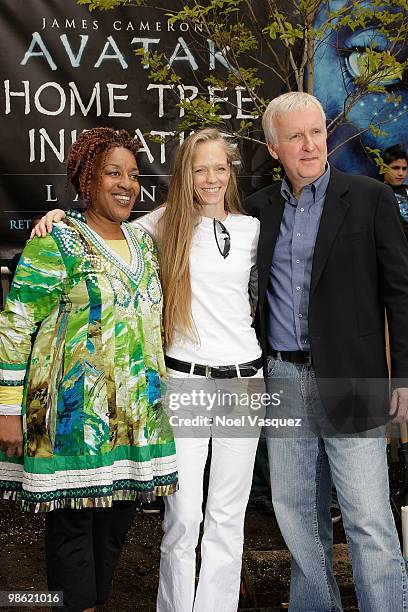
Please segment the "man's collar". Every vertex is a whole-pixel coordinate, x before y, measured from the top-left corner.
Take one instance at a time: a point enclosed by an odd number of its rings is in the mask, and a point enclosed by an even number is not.
[[[313,194],[314,201],[315,200],[325,196],[330,178],[330,164],[326,161],[326,169],[323,175],[310,184],[305,186],[304,189],[310,188]],[[280,193],[288,203],[292,203],[294,199],[292,188],[289,178],[285,175],[282,182]]]

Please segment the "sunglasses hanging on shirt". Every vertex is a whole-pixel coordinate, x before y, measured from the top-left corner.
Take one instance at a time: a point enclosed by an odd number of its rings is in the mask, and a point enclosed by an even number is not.
[[[214,233],[217,246],[220,253],[224,259],[227,258],[230,252],[231,244],[231,238],[229,233],[227,229],[222,222],[214,218],[213,221]]]

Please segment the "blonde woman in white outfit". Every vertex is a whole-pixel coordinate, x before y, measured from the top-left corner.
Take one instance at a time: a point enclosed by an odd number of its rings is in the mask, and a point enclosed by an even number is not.
[[[176,156],[166,205],[135,221],[155,238],[159,246],[162,285],[164,293],[164,321],[166,356],[171,389],[177,389],[178,379],[205,377],[201,384],[214,392],[228,385],[225,379],[262,377],[261,352],[252,324],[249,290],[251,273],[255,265],[260,221],[242,214],[237,187],[234,161],[238,161],[238,150],[215,129],[208,128],[189,136],[180,148]],[[235,612],[238,606],[245,511],[250,491],[254,461],[258,439],[254,430],[249,437],[219,437],[213,434],[213,428],[210,424],[192,437],[178,436],[175,430],[179,477],[179,491],[165,501],[164,534],[162,542],[157,612]],[[208,493],[201,550],[201,565],[197,589],[195,588],[196,552],[202,519],[203,477],[211,437],[212,449]],[[47,216],[48,223],[59,218],[51,212]]]

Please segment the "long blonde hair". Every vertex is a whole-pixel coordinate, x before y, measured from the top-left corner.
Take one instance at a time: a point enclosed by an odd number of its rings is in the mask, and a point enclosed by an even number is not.
[[[216,128],[206,128],[187,137],[177,152],[172,165],[172,176],[165,210],[158,224],[158,241],[160,257],[160,271],[164,297],[164,323],[165,347],[170,346],[173,340],[175,327],[183,334],[197,337],[191,313],[191,303],[192,299],[189,260],[192,237],[200,218],[200,203],[194,190],[193,181],[193,157],[199,144],[207,142],[216,142],[224,147],[230,169],[230,179],[225,193],[224,206],[225,210],[232,213],[243,213],[236,179],[236,166],[240,161],[239,149],[232,143],[226,140]]]

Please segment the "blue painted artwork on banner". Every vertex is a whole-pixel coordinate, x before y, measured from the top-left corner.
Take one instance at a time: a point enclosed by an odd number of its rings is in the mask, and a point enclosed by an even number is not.
[[[346,120],[330,138],[331,159],[334,164],[345,171],[378,177],[377,168],[368,154],[366,147],[382,150],[399,143],[404,149],[408,149],[408,85],[406,73],[401,80],[397,74],[389,70],[379,82],[385,89],[384,93],[372,93],[364,95],[353,104]],[[382,51],[391,48],[391,38],[380,33],[372,26],[353,30],[349,27],[343,27],[336,31],[335,29],[316,47],[315,76],[315,93],[324,106],[329,122],[335,120],[342,112],[346,101],[354,94],[355,82],[367,65],[369,60],[366,49],[374,44],[377,50]],[[338,10],[348,4],[348,0],[335,0],[330,3],[330,11]],[[400,62],[407,58],[408,49],[402,43],[396,54]],[[397,107],[386,98],[392,92],[402,97]],[[384,134],[374,135],[368,126],[374,123],[378,125]],[[323,9],[314,25],[319,26],[326,17]],[[388,7],[389,11],[398,10]]]

